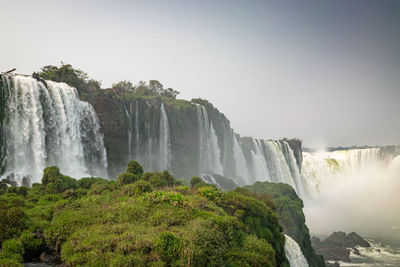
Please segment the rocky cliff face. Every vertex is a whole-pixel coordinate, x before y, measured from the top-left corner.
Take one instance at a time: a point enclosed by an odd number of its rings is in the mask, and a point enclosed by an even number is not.
[[[160,171],[167,168],[177,177],[186,177],[209,175],[221,175],[232,178],[237,185],[251,184],[257,181],[266,181],[285,182],[297,189],[300,187],[300,172],[302,160],[301,141],[296,139],[285,139],[277,141],[268,140],[259,140],[249,137],[240,137],[231,129],[229,120],[210,103],[206,100],[198,99],[187,101],[158,96],[149,96],[145,97],[132,94],[118,95],[109,90],[98,90],[86,90],[81,93],[82,97],[92,105],[97,113],[104,136],[104,142],[107,150],[110,178],[114,177],[123,170],[129,160],[133,159],[137,160],[148,170]]]

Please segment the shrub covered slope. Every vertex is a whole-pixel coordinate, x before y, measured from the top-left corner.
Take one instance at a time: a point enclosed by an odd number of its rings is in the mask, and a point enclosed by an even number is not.
[[[273,210],[273,205],[269,198],[257,197],[245,189],[239,189],[224,194],[214,186],[205,184],[198,178],[193,178],[190,186],[181,185],[168,171],[157,173],[144,173],[138,162],[130,162],[127,171],[119,176],[116,182],[93,177],[76,180],[61,174],[56,166],[45,168],[42,184],[34,184],[32,188],[11,186],[5,181],[0,192],[0,241],[2,248],[0,254],[0,266],[20,266],[21,262],[42,259],[48,259],[70,266],[289,266],[284,251],[284,238],[277,214]]]

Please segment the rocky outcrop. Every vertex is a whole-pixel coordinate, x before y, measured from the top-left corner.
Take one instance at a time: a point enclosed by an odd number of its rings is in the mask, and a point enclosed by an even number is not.
[[[299,245],[310,266],[316,267],[325,266],[324,260],[321,256],[316,253],[311,245],[309,230],[305,222],[305,217],[303,211],[303,201],[298,196],[293,188],[286,184],[280,183],[258,182],[253,185],[244,187],[254,192],[265,194],[271,197],[275,205],[276,211],[279,216],[279,223],[282,225],[284,233],[294,239]]]
[[[317,253],[323,255],[326,260],[334,261],[338,261],[351,262],[350,255],[351,250],[356,254],[359,254],[357,247],[370,247],[370,244],[361,237],[357,233],[353,232],[346,235],[346,233],[339,231],[340,232],[335,232],[328,237],[322,241],[317,237],[313,237],[311,240],[313,246]]]

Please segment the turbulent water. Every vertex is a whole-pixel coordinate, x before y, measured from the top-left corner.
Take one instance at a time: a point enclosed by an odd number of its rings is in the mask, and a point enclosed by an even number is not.
[[[48,81],[44,83],[30,77],[2,75],[3,91],[3,100],[5,104],[6,117],[3,123],[3,139],[5,143],[2,155],[4,158],[3,162],[5,169],[3,176],[11,175],[19,177],[31,176],[35,182],[40,180],[43,170],[46,166],[58,165],[63,173],[75,177],[82,177],[90,175],[105,176],[107,165],[106,154],[96,114],[91,105],[85,102],[80,101],[76,89],[65,84]]]
[[[285,235],[285,250],[286,256],[289,261],[291,267],[307,267],[309,266],[306,259],[303,254],[297,242],[287,235]]]
[[[339,262],[341,267],[349,266],[354,267],[379,267],[383,266],[392,267],[396,267],[400,266],[400,249],[378,242],[372,239],[367,239],[371,246],[366,248],[361,247],[357,247],[359,253],[350,252],[350,258],[351,262]]]

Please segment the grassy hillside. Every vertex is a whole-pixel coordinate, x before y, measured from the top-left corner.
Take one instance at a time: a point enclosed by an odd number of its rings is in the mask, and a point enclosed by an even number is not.
[[[277,214],[272,209],[273,205],[269,198],[256,198],[249,191],[241,189],[227,193],[223,193],[215,187],[205,184],[198,178],[193,178],[191,186],[180,185],[167,171],[160,173],[143,173],[143,169],[135,162],[130,162],[126,173],[122,173],[116,181],[108,181],[101,178],[86,178],[75,180],[60,173],[56,166],[45,168],[41,184],[34,184],[32,188],[11,186],[10,181],[2,180],[0,188],[0,241],[2,248],[0,254],[0,266],[20,266],[22,262],[46,258],[70,266],[289,266],[284,251],[284,238]]]

